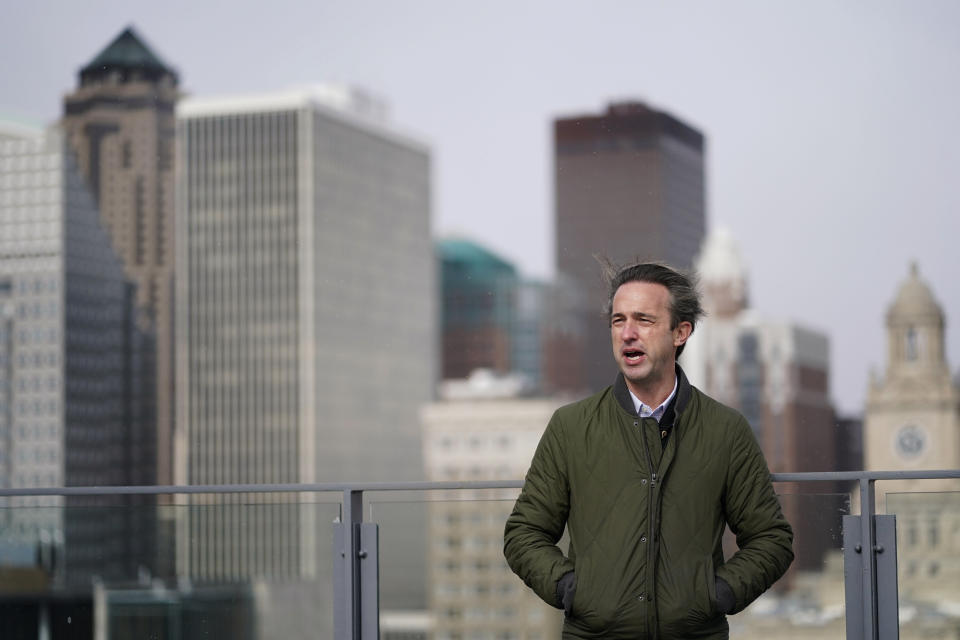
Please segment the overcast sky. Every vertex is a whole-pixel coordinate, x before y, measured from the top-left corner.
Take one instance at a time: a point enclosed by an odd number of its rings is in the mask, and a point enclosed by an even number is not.
[[[731,230],[750,269],[751,302],[763,317],[787,319],[827,332],[831,339],[832,398],[842,413],[862,413],[870,367],[885,368],[884,314],[913,259],[948,314],[948,355],[953,371],[960,365],[960,295],[957,242],[960,237],[960,2],[641,2],[484,1],[470,4],[445,0],[319,2],[47,1],[13,0],[4,4],[0,35],[0,114],[47,122],[59,116],[62,95],[76,84],[76,72],[130,23],[180,76],[182,89],[193,95],[260,92],[331,80],[365,87],[389,101],[393,123],[425,140],[433,148],[434,231],[469,235],[516,263],[525,275],[549,278],[553,273],[551,122],[554,117],[601,111],[611,99],[641,99],[698,127],[707,137],[708,227]]]

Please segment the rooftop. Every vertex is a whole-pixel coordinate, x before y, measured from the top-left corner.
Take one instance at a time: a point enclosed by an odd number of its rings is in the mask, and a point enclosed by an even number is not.
[[[437,244],[440,257],[445,265],[455,265],[462,269],[468,269],[472,271],[482,270],[515,274],[516,270],[513,265],[484,247],[470,240],[459,238],[447,238],[440,240]]]
[[[176,73],[157,56],[145,43],[143,38],[130,26],[125,29],[89,63],[80,70],[81,83],[83,84],[112,72],[119,72],[124,76],[128,76],[133,72],[137,72],[149,79],[157,79],[165,75],[172,76],[176,81]]]

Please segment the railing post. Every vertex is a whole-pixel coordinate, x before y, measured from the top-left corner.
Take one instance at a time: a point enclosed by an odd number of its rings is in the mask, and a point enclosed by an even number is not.
[[[864,611],[863,568],[864,555],[862,549],[860,525],[863,517],[859,515],[844,515],[842,519],[843,552],[846,623],[846,640],[863,640],[868,637],[865,633],[863,611]]]
[[[334,526],[334,637],[338,640],[377,640],[379,636],[379,584],[378,529],[376,523],[363,523],[363,491],[358,489],[345,489],[340,523]]]
[[[861,506],[860,539],[862,547],[862,570],[863,610],[862,608],[864,639],[875,640],[879,637],[876,624],[877,616],[876,579],[876,564],[873,549],[875,542],[875,502],[874,481],[868,478],[862,478],[860,482],[861,496]]]
[[[875,515],[875,554],[878,615],[878,635],[880,640],[899,640],[899,619],[897,566],[896,515]]]
[[[360,640],[360,589],[359,524],[362,520],[362,490],[344,489],[340,523],[335,527],[334,544],[334,632],[336,640]]]
[[[843,517],[844,563],[846,606],[846,635],[849,640],[895,640],[899,638],[896,555],[895,516],[879,516],[875,515],[875,480],[863,476],[860,480],[860,516],[847,515]],[[882,581],[877,578],[881,573],[883,577]],[[878,564],[878,556],[883,558]]]
[[[360,548],[359,552],[360,568],[360,609],[361,625],[360,634],[361,640],[379,640],[380,636],[379,623],[379,578],[378,524],[374,523],[362,523],[358,526],[360,530]]]

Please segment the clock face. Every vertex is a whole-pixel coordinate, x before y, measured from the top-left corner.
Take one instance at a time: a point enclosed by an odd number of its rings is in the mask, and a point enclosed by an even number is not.
[[[921,455],[927,447],[928,439],[926,432],[920,427],[912,425],[908,425],[900,428],[896,433],[895,438],[895,447],[898,454],[905,458],[915,458]]]

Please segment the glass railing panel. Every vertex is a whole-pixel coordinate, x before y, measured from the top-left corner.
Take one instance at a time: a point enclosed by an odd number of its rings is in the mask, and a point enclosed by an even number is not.
[[[842,515],[850,515],[851,493],[834,491],[832,486],[822,493],[810,493],[818,487],[785,484],[777,487],[783,511],[794,532],[794,561],[786,574],[768,591],[741,613],[728,617],[732,637],[748,640],[766,640],[770,638],[845,638],[846,622],[843,560],[842,551]],[[727,558],[737,550],[733,535],[727,530],[724,547]]]
[[[10,498],[0,510],[0,618],[24,632],[10,637],[92,638],[113,639],[147,637],[161,640],[224,637],[252,640],[258,638],[333,638],[332,601],[333,524],[340,516],[340,494],[255,493],[164,497],[112,496],[58,498]]]
[[[896,516],[898,594],[900,638],[952,637],[960,627],[960,491],[937,491],[932,489],[953,483],[954,488],[959,481],[894,481],[878,483],[879,503],[884,506],[884,512]]]
[[[369,505],[369,519],[380,524],[381,637],[400,637],[401,633],[429,633],[434,640],[471,640],[546,639],[559,637],[563,617],[559,611],[545,604],[510,571],[502,554],[504,525],[518,493],[517,489],[432,491],[413,496],[372,496]]]
[[[508,496],[491,491],[452,491],[421,494],[420,499],[371,498],[368,518],[380,525],[381,634],[433,631],[435,638],[558,638],[563,614],[544,604],[508,570],[502,555],[503,527],[517,493],[511,489]],[[850,512],[850,493],[797,493],[780,495],[784,511],[795,530],[795,561],[787,575],[745,611],[729,618],[733,636],[745,638],[784,637],[786,631],[800,637],[812,633],[834,638],[845,638],[844,585],[841,519]],[[725,542],[729,555],[737,549],[732,533]]]

